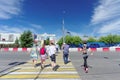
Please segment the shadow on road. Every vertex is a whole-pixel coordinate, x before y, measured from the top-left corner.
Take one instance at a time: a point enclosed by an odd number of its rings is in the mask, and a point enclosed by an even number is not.
[[[22,68],[17,68],[19,69],[15,69],[13,70],[8,72],[1,75],[0,76],[1,77],[11,73],[21,69]]]
[[[37,80],[41,74],[42,71],[47,67],[51,66],[51,64],[48,64],[43,67],[45,68],[41,68],[39,71],[39,72],[34,79],[35,80]],[[40,64],[42,63],[38,63],[37,65],[36,63],[37,67],[42,65]],[[56,69],[59,69],[57,67],[59,66],[57,66]]]
[[[8,65],[12,65],[10,67],[0,71],[0,73],[3,75],[0,75],[0,77],[8,74],[15,71],[20,69],[21,68],[17,69],[16,69],[12,71],[5,73],[4,72],[5,72],[19,65],[22,65],[28,62],[13,62],[8,64]],[[2,74],[3,72],[4,74]]]

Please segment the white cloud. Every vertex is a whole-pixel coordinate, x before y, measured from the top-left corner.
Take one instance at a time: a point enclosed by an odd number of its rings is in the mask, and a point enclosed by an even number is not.
[[[36,30],[32,28],[29,28],[29,29],[22,26],[17,27],[19,26],[17,26],[13,27],[12,25],[12,27],[7,25],[0,25],[0,32],[3,33],[21,33],[27,30],[29,30],[33,32],[36,32]]]
[[[0,19],[8,19],[12,18],[13,15],[19,15],[20,12],[21,14],[21,3],[25,0],[0,0]]]
[[[94,11],[94,15],[92,17],[92,23],[96,24],[97,23],[102,23],[102,22],[116,18],[119,16],[120,18],[120,0],[100,0],[100,5],[96,7]]]
[[[120,31],[120,0],[100,0],[99,2],[100,4],[94,9],[94,13],[92,17],[91,24],[95,26],[96,24],[96,27],[100,27],[99,28],[97,31],[96,29],[96,33],[104,34],[108,33],[112,33],[116,32],[117,33],[115,34],[120,33],[119,29]]]
[[[120,20],[113,22],[107,24],[100,28],[99,32],[97,33],[116,33],[116,35],[119,31],[120,33]]]
[[[40,25],[34,24],[30,24],[33,28],[40,29],[42,29],[42,26]]]

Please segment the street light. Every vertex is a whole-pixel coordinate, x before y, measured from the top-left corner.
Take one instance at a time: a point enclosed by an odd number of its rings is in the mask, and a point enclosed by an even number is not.
[[[65,43],[65,34],[64,23],[64,19],[63,19],[62,23],[63,27],[62,25],[63,37],[63,43]]]
[[[71,32],[67,31],[66,33],[71,36]]]

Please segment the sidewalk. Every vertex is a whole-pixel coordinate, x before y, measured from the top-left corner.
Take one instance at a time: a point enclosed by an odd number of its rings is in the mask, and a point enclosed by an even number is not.
[[[57,53],[56,56],[56,62],[59,66],[57,70],[58,71],[53,71],[50,65],[50,61],[48,58],[46,61],[46,67],[43,69],[41,69],[40,64],[40,60],[38,60],[38,63],[36,68],[33,67],[31,59],[30,61],[29,61],[25,64],[18,66],[17,66],[1,75],[0,79],[4,80],[2,79],[7,80],[7,79],[10,80],[81,80],[80,77],[77,72],[75,68],[70,61],[68,64],[64,64],[62,57],[62,53]]]

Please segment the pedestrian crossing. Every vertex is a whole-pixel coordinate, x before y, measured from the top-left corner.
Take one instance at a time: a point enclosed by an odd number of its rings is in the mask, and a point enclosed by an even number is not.
[[[5,80],[9,80],[7,79],[12,80],[81,80],[80,77],[77,72],[75,68],[72,64],[72,62],[67,63],[69,64],[64,64],[62,56],[62,53],[58,53],[56,57],[56,63],[58,66],[57,70],[55,71],[53,71],[50,65],[50,59],[47,59],[45,64],[46,64],[44,69],[41,69],[40,64],[40,60],[38,60],[36,68],[35,66],[34,68],[31,60],[26,63],[25,64],[14,67],[8,71],[5,72],[0,75],[0,79]]]

